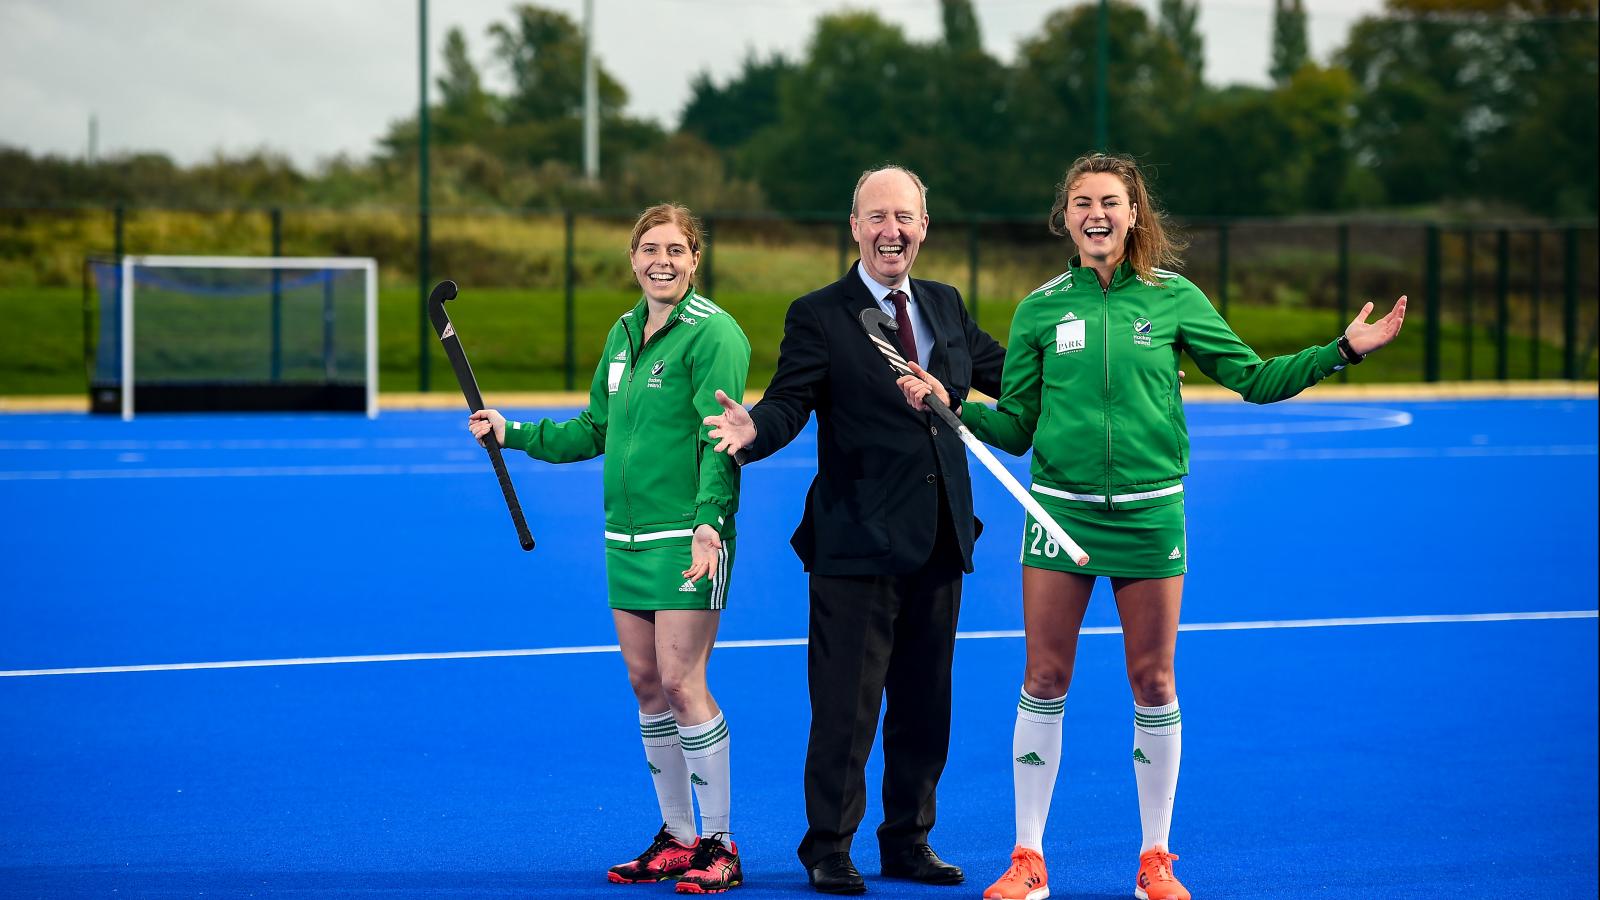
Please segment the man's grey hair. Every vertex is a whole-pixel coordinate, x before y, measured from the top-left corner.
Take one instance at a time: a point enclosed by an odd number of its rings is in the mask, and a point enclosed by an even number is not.
[[[909,177],[919,192],[922,205],[922,213],[927,214],[927,187],[917,174],[906,167],[894,164],[889,164],[864,171],[859,178],[852,195],[851,216],[857,215],[858,209],[859,193],[866,180],[870,177],[881,172],[892,171],[900,172]]]

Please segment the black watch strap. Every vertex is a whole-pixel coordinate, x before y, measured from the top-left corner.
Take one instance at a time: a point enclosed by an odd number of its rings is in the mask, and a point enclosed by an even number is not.
[[[1365,356],[1354,351],[1346,335],[1342,334],[1337,339],[1337,348],[1341,356],[1348,365],[1355,365],[1360,363],[1364,360]]]

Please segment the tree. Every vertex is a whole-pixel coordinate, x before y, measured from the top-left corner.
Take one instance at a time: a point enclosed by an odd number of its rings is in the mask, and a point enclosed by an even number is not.
[[[1549,216],[1593,215],[1600,206],[1600,158],[1596,158],[1600,140],[1600,38],[1591,3],[1589,18],[1566,21],[1554,16],[1544,22],[1510,27],[1507,34],[1508,58],[1524,62],[1507,68],[1512,80],[1498,105],[1505,125],[1489,137],[1483,150],[1483,178],[1478,189]]]
[[[1302,0],[1274,0],[1274,23],[1271,66],[1269,72],[1274,83],[1282,86],[1308,61],[1307,19]]]
[[[470,142],[480,133],[495,126],[495,98],[483,88],[480,74],[470,59],[466,39],[459,28],[451,28],[447,33],[443,49],[444,72],[436,81],[440,103],[432,120],[433,138],[444,145]]]
[[[1160,0],[1158,29],[1174,46],[1190,71],[1195,84],[1203,82],[1204,52],[1203,38],[1198,29],[1197,21],[1199,8],[1198,1],[1190,3],[1185,0]]]
[[[968,0],[949,0],[944,7],[946,32],[938,42],[911,43],[900,29],[869,13],[844,13],[821,18],[803,61],[780,75],[778,119],[752,137],[743,153],[767,197],[781,209],[810,212],[841,209],[843,194],[864,169],[893,162],[915,169],[930,186],[929,211],[938,216],[996,210],[996,188],[1013,182],[1016,154],[1006,68],[983,50],[976,17]]]
[[[1363,199],[1361,185],[1363,181],[1351,149],[1350,135],[1354,125],[1354,107],[1358,87],[1347,71],[1338,67],[1323,68],[1309,63],[1302,66],[1271,95],[1274,112],[1287,131],[1289,143],[1281,149],[1272,199],[1279,212],[1329,211],[1353,205]]]
[[[1021,154],[1016,175],[994,178],[996,196],[1011,210],[1038,210],[1049,189],[1076,156],[1093,149],[1097,11],[1092,4],[1052,12],[1036,37],[1023,41],[1011,77],[1011,99],[1014,128],[1011,141]],[[1128,2],[1111,2],[1109,9],[1109,149],[1159,161],[1185,152],[1184,123],[1194,115],[1201,84],[1174,42],[1153,25],[1141,7]]]
[[[926,128],[930,110],[927,54],[909,42],[899,27],[884,22],[873,13],[851,12],[824,16],[819,20],[803,63],[780,83],[779,120],[753,137],[749,150],[751,164],[767,197],[780,208],[792,211],[844,210],[846,193],[864,168],[894,159],[916,167],[902,152],[906,138]]]
[[[944,30],[941,42],[924,49],[929,65],[924,74],[928,118],[922,128],[906,136],[901,149],[905,158],[934,187],[929,202],[933,210],[943,215],[993,211],[996,207],[995,187],[1014,167],[1017,152],[1012,140],[1012,120],[1006,67],[983,49],[978,21],[969,0],[943,0]]]
[[[618,176],[605,184],[606,199],[610,205],[626,208],[640,208],[662,202],[680,202],[701,213],[758,210],[764,207],[761,191],[755,184],[729,174],[722,155],[694,135],[681,132],[670,137],[656,149],[631,154],[623,163]]]
[[[982,49],[980,29],[975,11],[971,0],[940,0],[943,25],[944,46],[954,54],[961,55],[981,53]]]
[[[1359,86],[1354,142],[1360,157],[1382,183],[1389,202],[1409,204],[1497,195],[1545,213],[1591,211],[1596,208],[1596,3],[1567,0],[1390,0],[1386,15],[1359,20],[1340,56]]]
[[[513,8],[511,23],[493,23],[488,31],[495,44],[495,55],[511,77],[512,89],[506,105],[507,123],[546,122],[582,113],[584,85],[584,38],[579,26],[563,13],[523,3]],[[626,91],[614,77],[597,65],[598,91],[602,116],[619,115],[627,100]]]
[[[723,86],[718,87],[708,72],[702,71],[691,81],[691,95],[681,117],[680,131],[697,136],[713,147],[731,155],[744,146],[755,133],[777,121],[779,116],[779,85],[794,68],[780,53],[762,60],[752,53],[746,56],[738,73]]]
[[[1293,135],[1275,107],[1272,91],[1253,87],[1237,86],[1207,93],[1186,122],[1181,138],[1181,145],[1165,152],[1152,188],[1161,204],[1172,213],[1187,215],[1243,215],[1292,211],[1293,205],[1285,199],[1278,177],[1284,154],[1292,145]]]

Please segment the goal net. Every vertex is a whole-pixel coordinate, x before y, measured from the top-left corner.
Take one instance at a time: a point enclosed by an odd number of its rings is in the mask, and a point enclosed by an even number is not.
[[[377,411],[376,326],[377,272],[375,260],[354,258],[131,256],[119,260],[89,260],[98,312],[92,326],[90,392],[91,408],[131,419],[136,411],[309,410]]]

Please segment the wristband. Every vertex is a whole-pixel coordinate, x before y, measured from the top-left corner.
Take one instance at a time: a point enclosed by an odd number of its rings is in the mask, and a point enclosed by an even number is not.
[[[1355,365],[1361,363],[1364,359],[1366,355],[1355,352],[1346,335],[1342,334],[1338,337],[1336,344],[1339,353],[1348,365]]]

